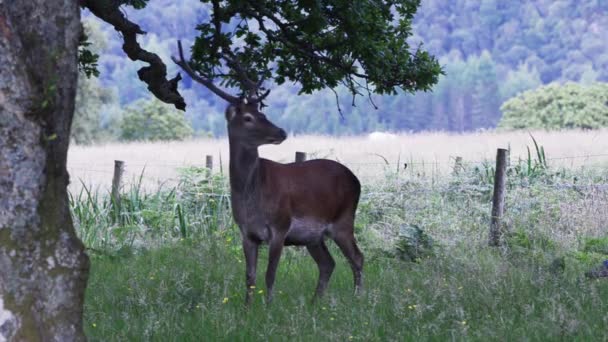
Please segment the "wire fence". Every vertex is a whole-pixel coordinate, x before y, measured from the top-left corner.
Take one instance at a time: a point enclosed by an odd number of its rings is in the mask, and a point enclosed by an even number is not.
[[[471,180],[467,180],[464,170],[477,167],[481,170],[489,171],[494,165],[494,161],[486,159],[480,160],[464,160],[458,157],[451,157],[447,160],[437,161],[427,161],[405,160],[393,161],[383,160],[375,162],[342,161],[338,160],[353,170],[362,180],[362,184],[375,184],[387,178],[387,171],[392,176],[405,176],[397,186],[403,187],[409,181],[415,180],[417,186],[407,191],[426,192],[482,191],[491,190],[488,183],[484,189],[471,187]],[[208,163],[214,159],[208,156],[206,163],[203,159],[200,163],[171,163],[159,161],[137,162],[124,161],[126,166],[125,175],[123,179],[125,184],[138,184],[145,189],[152,190],[164,186],[175,186],[181,181],[184,170],[188,168],[207,168],[214,173],[225,173],[227,169],[227,160],[223,160],[214,167]],[[571,189],[579,191],[608,191],[608,154],[583,154],[579,155],[546,158],[547,163],[580,160],[593,162],[579,165],[581,169],[597,171],[593,180],[583,179],[569,182],[563,179],[542,184],[535,183],[535,185],[555,189]],[[68,168],[72,181],[70,187],[71,192],[81,191],[83,187],[109,190],[114,176],[114,165],[107,162],[68,162]],[[525,179],[518,183],[510,179],[510,186],[526,187]],[[368,190],[363,196],[373,196],[381,194],[381,192]],[[209,196],[224,196],[227,194],[218,194],[210,193]],[[523,161],[511,161],[512,166]],[[460,180],[459,185],[453,183]]]

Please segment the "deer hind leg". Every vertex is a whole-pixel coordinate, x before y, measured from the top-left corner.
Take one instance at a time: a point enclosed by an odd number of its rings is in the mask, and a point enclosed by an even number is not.
[[[319,276],[318,283],[315,294],[314,298],[321,297],[327,286],[332,273],[335,267],[335,262],[328,250],[327,246],[322,239],[319,244],[307,245],[307,248],[310,254],[317,264],[319,269]]]
[[[357,245],[354,235],[354,224],[352,219],[336,225],[333,236],[332,237],[343,253],[348,260],[353,272],[355,293],[358,293],[362,287],[362,272],[364,260],[363,254],[362,254]]]

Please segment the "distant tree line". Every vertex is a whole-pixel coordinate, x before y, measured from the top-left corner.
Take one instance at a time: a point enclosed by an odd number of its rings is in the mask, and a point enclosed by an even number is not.
[[[297,97],[299,88],[289,84],[274,86],[265,110],[270,117],[287,130],[296,133],[357,134],[378,130],[407,131],[436,130],[465,131],[496,127],[505,113],[500,108],[507,100],[524,92],[553,82],[562,83],[570,81],[586,85],[608,81],[608,45],[603,41],[608,34],[608,1],[576,1],[572,0],[540,1],[457,0],[453,1],[429,0],[422,2],[416,17],[411,44],[424,43],[424,47],[439,58],[446,72],[431,92],[411,94],[405,93],[389,96],[374,96],[370,99],[359,97],[353,107],[351,97],[345,89],[338,89],[336,94],[328,90]],[[133,81],[138,66],[124,58],[120,39],[110,26],[97,24],[95,20],[85,15],[92,45],[104,50],[99,61],[100,81],[81,81],[81,87],[98,87],[96,94],[78,103],[91,110],[79,108],[75,124],[89,121],[94,129],[81,126],[74,131],[104,133],[103,139],[120,137],[120,124],[128,106],[136,101],[150,97],[143,83]],[[170,61],[170,55],[175,52],[176,38],[187,40],[197,35],[193,28],[208,16],[206,5],[197,0],[174,1],[158,0],[147,4],[146,11],[125,10],[149,33],[140,41],[144,47],[159,54],[168,63],[169,75],[180,71]],[[225,135],[223,105],[206,90],[185,79],[179,84],[188,106],[185,116],[195,134]],[[337,100],[342,111],[341,116],[337,108]]]

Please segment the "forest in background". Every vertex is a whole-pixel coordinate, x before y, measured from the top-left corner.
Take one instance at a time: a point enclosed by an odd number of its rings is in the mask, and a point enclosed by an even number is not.
[[[522,92],[549,83],[570,81],[586,84],[608,81],[608,48],[601,38],[608,36],[608,2],[598,0],[578,1],[570,0],[552,1],[542,0],[528,1],[466,0],[450,1],[428,0],[422,2],[415,19],[414,33],[410,43],[414,50],[420,43],[440,60],[446,73],[432,92],[389,96],[358,97],[354,107],[350,94],[337,88],[342,115],[338,111],[335,94],[329,90],[298,96],[299,87],[295,85],[268,86],[273,89],[267,101],[266,114],[280,126],[293,133],[356,134],[378,130],[403,131],[444,130],[461,132],[496,127],[502,115],[500,108],[505,101]],[[91,49],[99,55],[99,79],[81,77],[74,131],[78,143],[121,138],[125,119],[142,100],[151,98],[145,85],[137,80],[136,72],[142,65],[127,59],[121,48],[121,39],[113,29],[84,12],[83,18],[92,43]],[[178,67],[171,62],[170,56],[176,53],[176,41],[180,38],[189,47],[196,34],[196,25],[208,19],[208,8],[197,0],[151,0],[143,12],[125,6],[127,16],[149,33],[139,41],[143,47],[158,54],[167,64],[170,75],[179,72]],[[225,103],[207,90],[186,77],[179,85],[188,105],[185,117],[197,135],[225,135],[224,111]],[[170,107],[155,103],[159,110],[153,112],[171,111]],[[183,126],[177,116],[175,125]]]

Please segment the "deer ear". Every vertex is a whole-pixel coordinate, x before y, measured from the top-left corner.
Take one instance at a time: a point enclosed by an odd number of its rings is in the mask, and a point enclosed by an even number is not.
[[[237,107],[236,106],[231,104],[231,105],[228,106],[225,113],[226,120],[229,122],[235,117],[237,111]]]

